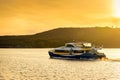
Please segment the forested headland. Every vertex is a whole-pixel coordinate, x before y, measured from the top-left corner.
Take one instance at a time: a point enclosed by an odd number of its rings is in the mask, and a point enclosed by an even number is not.
[[[103,45],[103,47],[110,48],[120,48],[120,28],[115,28],[103,27],[105,28],[101,27],[95,27],[91,28],[58,28],[51,30],[39,33],[32,35],[26,35],[16,36],[18,35],[12,36],[0,36],[0,48],[47,48],[58,47],[63,45],[68,42],[72,42],[74,39],[74,41],[78,41],[82,42],[80,41],[90,42],[96,45]]]

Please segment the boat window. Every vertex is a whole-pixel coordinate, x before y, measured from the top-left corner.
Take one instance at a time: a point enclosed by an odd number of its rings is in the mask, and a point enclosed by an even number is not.
[[[75,47],[73,45],[69,44],[67,44],[66,47]]]

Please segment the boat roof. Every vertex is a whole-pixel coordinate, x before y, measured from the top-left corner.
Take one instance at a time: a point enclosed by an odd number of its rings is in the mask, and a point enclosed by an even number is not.
[[[78,43],[74,42],[72,43],[66,43],[65,46],[69,45],[78,46],[84,46],[91,47],[93,45],[91,43],[87,42],[76,42]]]
[[[71,43],[66,43],[66,45],[69,44],[74,44],[72,45],[77,44],[92,44],[88,42],[73,42]]]

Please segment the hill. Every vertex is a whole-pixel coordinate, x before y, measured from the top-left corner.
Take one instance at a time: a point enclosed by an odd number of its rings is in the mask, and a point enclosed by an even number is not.
[[[44,48],[57,47],[63,45],[68,42],[72,42],[73,40],[78,41],[82,41],[91,42],[97,45],[103,45],[103,47],[111,48],[115,47],[116,48],[120,48],[120,37],[119,39],[120,33],[120,28],[110,28],[106,27],[102,28],[98,27],[93,27],[95,28],[59,28],[47,31],[40,33],[39,33],[32,35],[16,36],[0,36],[0,48]]]

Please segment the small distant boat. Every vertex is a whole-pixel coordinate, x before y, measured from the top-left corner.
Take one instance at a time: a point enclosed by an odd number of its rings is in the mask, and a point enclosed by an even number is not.
[[[81,42],[76,42],[78,43],[74,42],[72,43],[66,43],[65,46],[59,47],[52,50],[48,51],[50,58],[60,58],[75,59],[99,59],[104,58],[107,56],[103,53],[98,52],[99,49],[101,49],[101,46],[100,48],[96,48],[94,45],[93,47],[91,43]]]

